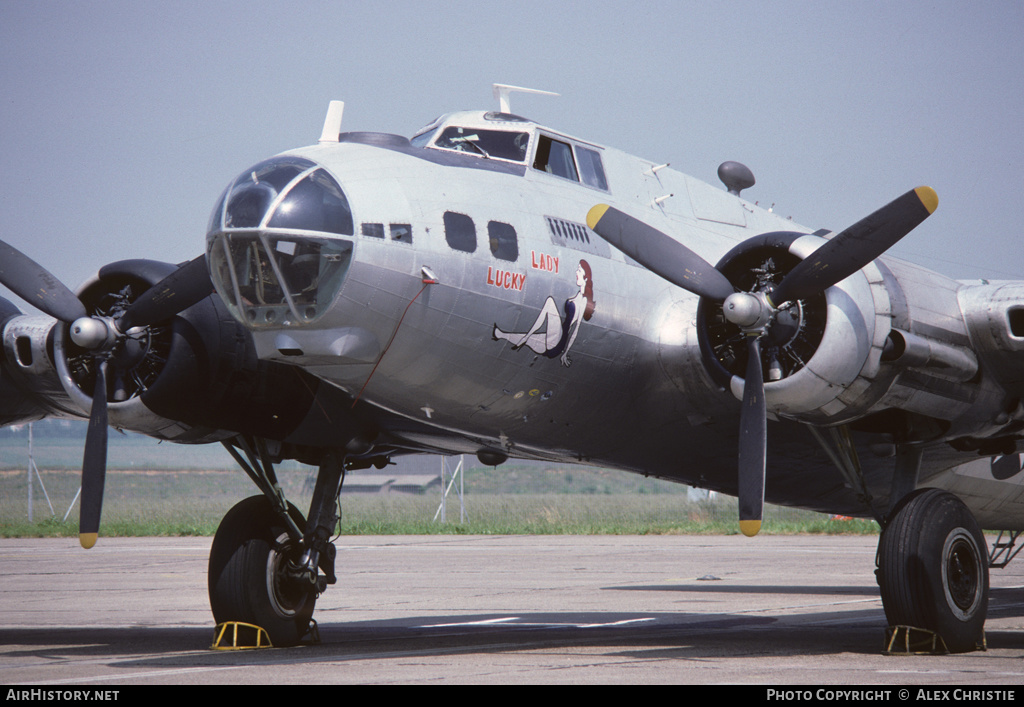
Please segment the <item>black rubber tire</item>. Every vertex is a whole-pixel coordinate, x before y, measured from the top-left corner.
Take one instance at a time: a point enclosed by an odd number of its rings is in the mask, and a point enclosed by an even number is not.
[[[896,507],[879,540],[878,579],[887,620],[890,626],[903,625],[931,630],[940,635],[950,652],[974,651],[983,640],[989,593],[987,548],[981,529],[968,508],[953,494],[937,489],[920,489],[909,494]]]
[[[280,571],[283,562],[296,553],[291,550],[293,543],[285,531],[285,526],[265,496],[254,496],[239,502],[223,518],[214,537],[209,561],[208,586],[211,607],[216,623],[239,621],[256,625],[266,630],[274,646],[290,646],[299,643],[308,631],[317,596],[315,589],[310,583],[288,578]],[[304,528],[303,516],[293,507],[289,509],[299,528]]]

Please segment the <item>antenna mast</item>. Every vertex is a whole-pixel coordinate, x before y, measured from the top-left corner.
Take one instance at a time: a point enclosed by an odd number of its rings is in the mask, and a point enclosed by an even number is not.
[[[561,94],[540,90],[495,83],[493,86],[493,97],[499,101],[499,111],[502,113],[511,113],[510,104],[510,94],[514,92],[535,94],[537,95],[558,96]]]

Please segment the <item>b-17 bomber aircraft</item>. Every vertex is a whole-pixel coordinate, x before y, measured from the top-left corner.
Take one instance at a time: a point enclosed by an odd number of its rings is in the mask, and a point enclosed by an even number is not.
[[[1008,561],[1024,522],[1024,482],[1019,451],[1024,430],[1024,282],[955,281],[884,253],[937,209],[936,192],[918,186],[838,232],[800,227],[744,199],[755,178],[744,165],[727,161],[718,170],[725,187],[708,185],[668,167],[549,128],[511,112],[508,86],[497,85],[498,110],[444,114],[411,137],[341,130],[342,103],[332,101],[319,143],[277,155],[241,171],[214,204],[203,254],[183,266],[145,260],[114,261],[72,293],[27,255],[0,243],[0,282],[45,314],[26,314],[0,298],[3,339],[0,416],[6,425],[53,417],[89,419],[82,473],[81,542],[91,547],[99,532],[108,426],[179,443],[222,443],[261,491],[228,511],[212,542],[208,582],[213,618],[261,625],[276,646],[300,643],[310,631],[315,601],[337,578],[333,534],[343,475],[413,453],[472,454],[491,466],[513,458],[587,464],[648,475],[739,496],[739,527],[749,536],[760,529],[763,502],[876,519],[881,527],[877,576],[888,624],[932,631],[952,651],[970,651],[983,641],[990,564]],[[319,467],[313,498],[304,515],[281,494],[273,468],[284,459]],[[1003,531],[990,554],[980,528]]]

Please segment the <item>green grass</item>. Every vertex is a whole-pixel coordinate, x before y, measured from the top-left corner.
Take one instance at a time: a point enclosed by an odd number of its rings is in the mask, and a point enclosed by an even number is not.
[[[457,497],[449,496],[447,522],[434,521],[440,500],[438,489],[425,494],[343,492],[341,534],[738,534],[736,500],[726,497],[700,501],[690,500],[686,486],[623,472],[572,466],[518,464],[511,461],[497,468],[469,467],[464,478],[467,517],[460,522]],[[224,514],[238,501],[258,491],[219,445],[161,445],[144,436],[112,434],[101,533],[106,536],[212,536]],[[27,430],[0,430],[0,537],[72,537],[77,535],[78,503],[63,521],[78,489],[84,426],[38,425],[32,450],[49,498],[49,505],[39,486],[34,486],[32,522],[28,519]],[[864,520],[832,520],[824,514],[767,506],[762,533],[877,534],[876,523]],[[288,498],[303,511],[307,510],[314,480],[311,468],[288,462],[278,467],[279,479]],[[352,480],[367,472],[352,472]]]
[[[458,498],[450,495],[447,504],[447,523],[434,519],[440,502],[439,491],[424,495],[393,493],[342,493],[341,534],[734,534],[738,532],[735,499],[724,497],[697,502],[689,500],[685,492],[586,492],[496,493],[480,491],[470,482],[466,487],[466,519],[461,522]],[[257,492],[242,472],[148,472],[110,471],[108,475],[101,534],[105,536],[211,536],[225,512],[239,500]],[[77,535],[77,503],[66,520],[62,519],[78,488],[78,474],[70,472],[44,472],[43,477],[55,512],[53,516],[40,491],[35,491],[33,521],[27,519],[27,485],[25,472],[0,472],[0,537],[71,537]],[[873,522],[861,520],[833,520],[821,513],[767,506],[763,533],[874,534],[878,528]],[[282,486],[289,498],[301,508],[307,507],[311,490],[308,471],[281,473]],[[601,483],[601,475],[585,484]],[[548,473],[563,476],[561,471]]]

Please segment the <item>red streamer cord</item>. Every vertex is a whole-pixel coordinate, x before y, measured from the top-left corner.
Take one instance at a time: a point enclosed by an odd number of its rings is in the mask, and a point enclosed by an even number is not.
[[[378,359],[366,381],[353,401],[352,408],[355,407],[376,371],[382,360],[392,344],[403,322],[405,317],[412,305],[429,285],[436,284],[437,280],[430,280],[424,279],[422,288],[418,292],[407,305],[387,344]]]

